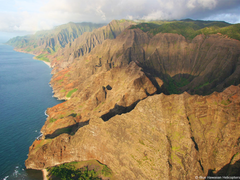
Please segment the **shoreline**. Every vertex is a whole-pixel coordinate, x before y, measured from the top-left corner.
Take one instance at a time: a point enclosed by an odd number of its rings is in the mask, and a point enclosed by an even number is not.
[[[14,48],[13,50],[17,52],[26,53],[26,54],[30,54],[34,55],[33,59],[36,60],[42,61],[43,62],[48,66],[49,66],[50,69],[51,67],[51,66],[50,62],[45,62],[47,61],[40,60],[36,58],[36,54],[24,51],[23,50]],[[48,174],[47,169],[43,169],[41,170],[43,175],[43,180],[48,180],[47,176]],[[46,110],[45,113],[46,115]]]
[[[33,59],[36,60],[42,61],[43,62],[51,68],[51,66],[50,62],[45,62],[47,61],[40,60],[36,58],[37,55],[33,53],[24,51],[23,50],[14,48],[13,50],[19,52],[23,53],[30,54],[34,55]]]
[[[17,52],[29,54],[33,55],[35,56],[31,59],[36,60],[44,62],[47,66],[49,66],[50,69],[51,67],[51,66],[50,62],[45,62],[47,61],[40,60],[36,58],[37,54],[36,54],[29,52],[24,51],[20,49],[14,48],[13,50]],[[42,174],[43,180],[48,180],[48,176],[47,178],[48,174],[48,172],[46,168],[43,169],[39,171],[42,171]],[[45,110],[45,115],[48,116],[46,113],[46,112]],[[6,175],[7,178],[6,179],[9,177],[7,176]]]
[[[35,60],[41,61],[43,62],[47,65],[48,65],[50,69],[51,67],[51,66],[50,62],[45,62],[47,61],[40,60],[34,57],[32,58]]]
[[[49,62],[43,61],[45,64],[49,66],[50,69],[51,67],[51,66]]]

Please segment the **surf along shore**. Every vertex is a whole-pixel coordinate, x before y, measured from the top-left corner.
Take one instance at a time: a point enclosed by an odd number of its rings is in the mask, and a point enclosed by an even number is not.
[[[40,60],[36,58],[36,54],[30,52],[22,51],[24,50],[14,48],[14,51],[21,52],[21,53],[25,53],[34,55],[33,59],[36,60],[42,61],[43,62],[51,68],[51,66],[50,62],[45,62],[47,61]],[[43,176],[43,180],[47,180],[48,179],[47,176],[48,174],[47,169],[42,169]]]

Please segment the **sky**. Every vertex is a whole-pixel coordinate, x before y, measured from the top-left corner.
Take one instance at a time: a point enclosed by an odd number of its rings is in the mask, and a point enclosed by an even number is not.
[[[202,20],[217,20],[224,21],[235,24],[236,23],[240,23],[240,0],[86,0],[10,0],[0,0],[0,38],[8,38],[19,35],[34,34],[36,31],[50,29],[58,25],[70,22],[83,22],[108,23],[114,19],[128,19],[135,20],[139,19],[150,20],[178,20],[188,18]]]

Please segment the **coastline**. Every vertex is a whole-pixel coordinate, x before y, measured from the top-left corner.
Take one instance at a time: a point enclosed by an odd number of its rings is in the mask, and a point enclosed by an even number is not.
[[[34,55],[33,59],[36,60],[38,60],[43,62],[48,66],[49,66],[50,69],[51,67],[51,66],[50,62],[45,62],[47,61],[40,60],[36,58],[36,54],[30,52],[22,51],[24,50],[14,48],[14,51],[21,52],[21,53],[25,53]],[[43,174],[43,180],[48,180],[47,176],[48,174],[47,169],[43,169],[41,170]],[[46,112],[45,110],[45,113],[47,116]]]
[[[33,100],[30,105],[34,111],[29,111],[31,117],[27,118],[25,112],[25,107],[29,105],[28,101],[22,103],[22,97],[18,95],[18,97],[6,101],[11,103],[4,103],[4,109],[6,106],[6,111],[0,115],[0,119],[10,117],[9,114],[11,114],[11,118],[7,118],[8,122],[14,122],[14,125],[10,125],[12,130],[8,132],[4,132],[7,138],[3,138],[3,152],[0,157],[2,163],[0,164],[2,171],[0,173],[0,179],[30,179],[34,177],[42,179],[47,179],[47,171],[29,171],[26,169],[24,163],[27,158],[28,150],[32,143],[32,139],[38,135],[40,130],[43,126],[41,121],[39,121],[38,117],[42,117],[46,119],[42,111],[50,107],[57,105],[61,101],[56,101],[56,99],[52,97],[51,89],[48,85],[51,71],[48,67],[40,62],[34,61],[34,55],[29,55],[25,52],[17,50],[8,45],[1,45],[1,68],[9,67],[0,76],[4,75],[3,78],[4,85],[6,81],[6,88],[0,89],[2,94],[6,95],[4,100],[11,96],[12,92],[17,91],[12,85],[11,79],[14,79],[14,87],[19,88],[16,93],[25,94],[27,89],[31,89],[27,94],[30,98],[38,96],[41,99],[45,98],[49,100],[45,101],[43,100],[40,102]],[[13,153],[7,150],[13,146],[8,146],[10,140],[14,142],[15,141],[21,142],[21,144],[24,148],[18,149],[18,155],[16,158]],[[30,87],[43,82],[45,85],[33,90]],[[28,122],[24,128],[14,128],[22,126],[21,120]],[[17,113],[11,113],[10,109],[8,110],[13,104]],[[2,123],[1,126],[8,129],[9,123]],[[16,106],[19,102],[22,106]],[[9,79],[5,79],[5,77],[12,77]],[[44,72],[44,75],[38,75]],[[5,52],[7,52],[7,56],[5,56]],[[9,156],[4,155],[9,153]],[[28,80],[30,76],[31,80]],[[49,64],[44,62],[45,64]]]
[[[22,51],[24,50],[14,48],[14,51],[21,52],[21,53],[25,53],[34,55],[33,59],[36,60],[42,61],[43,62],[51,68],[51,66],[50,62],[45,62],[47,61],[40,60],[36,58],[36,54],[30,52]]]
[[[50,62],[45,62],[47,61],[40,60],[34,57],[33,58],[34,60],[38,60],[43,62],[51,68],[51,66]]]
[[[42,61],[49,66],[50,69],[51,67],[50,62]]]

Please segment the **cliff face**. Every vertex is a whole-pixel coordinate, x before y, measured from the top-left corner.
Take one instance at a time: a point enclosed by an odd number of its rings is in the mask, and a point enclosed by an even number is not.
[[[37,57],[35,58],[46,61],[51,61],[51,56],[57,52],[59,50],[65,47],[68,43],[72,42],[77,38],[83,34],[85,32],[90,32],[105,25],[105,24],[82,23],[74,23],[70,22],[70,23],[58,26],[51,30],[40,31],[38,32],[33,35],[28,35],[26,36],[13,38],[8,41],[7,44],[13,46],[20,51],[30,53],[37,55]]]
[[[54,74],[70,65],[77,59],[91,52],[94,48],[103,43],[104,40],[109,39],[114,39],[125,29],[129,26],[135,24],[137,24],[132,21],[122,20],[114,20],[107,25],[98,29],[96,29],[91,32],[86,32],[78,38],[75,39],[74,42],[70,43],[64,48],[60,50],[55,54],[51,57],[51,65],[53,69],[52,73]]]
[[[162,94],[153,96],[139,102],[135,108],[130,112],[126,114],[118,115],[105,122],[100,118],[94,118],[90,119],[89,125],[79,128],[75,135],[62,134],[54,139],[46,139],[34,142],[30,149],[29,157],[25,164],[27,168],[39,169],[70,161],[82,161],[92,159],[96,159],[101,162],[108,165],[115,173],[117,178],[122,179],[191,179],[198,175],[206,176],[211,169],[217,172],[225,165],[230,165],[226,172],[232,172],[233,166],[240,158],[238,152],[240,151],[239,136],[240,138],[239,126],[240,118],[239,114],[240,106],[240,87],[232,86],[221,93],[214,93],[208,96],[191,96],[187,93],[169,96]],[[39,143],[44,145],[38,146]]]
[[[90,32],[97,28],[104,26],[104,24],[83,23],[74,23],[70,22],[70,23],[58,26],[51,30],[40,31],[36,33],[33,35],[28,35],[26,36],[13,38],[8,41],[7,44],[11,45],[17,48],[26,48],[30,50],[28,51],[33,51],[33,53],[38,53],[38,51],[36,51],[40,49],[43,51],[49,48],[54,51],[58,48],[63,47],[64,47],[70,42],[74,41],[77,37],[81,35],[85,32]]]
[[[56,97],[68,100],[47,110],[48,118],[41,130],[43,136],[41,140],[35,140],[29,151],[29,156],[26,162],[26,168],[40,169],[72,161],[83,161],[95,159],[111,168],[117,179],[191,179],[197,176],[204,176],[212,174],[236,175],[235,168],[239,169],[240,151],[239,147],[240,97],[239,81],[240,77],[240,42],[221,34],[205,35],[201,34],[190,40],[181,35],[168,33],[159,33],[155,35],[131,27],[123,30],[130,22],[124,22],[118,26],[114,20],[110,25],[83,35],[61,52],[63,59],[51,61],[55,73],[50,81]],[[105,35],[107,27],[115,39],[107,39],[110,35]],[[202,96],[193,94],[211,94],[212,95]],[[217,90],[222,93],[213,92]]]
[[[108,63],[110,67],[122,66],[122,64],[126,64],[132,61],[136,62],[144,71],[149,73],[153,76],[161,78],[165,83],[165,87],[169,93],[178,93],[186,91],[192,94],[209,94],[215,91],[221,91],[232,84],[238,85],[239,81],[240,71],[239,65],[240,49],[240,42],[221,35],[211,35],[207,36],[203,35],[198,35],[190,42],[180,35],[174,34],[158,34],[152,37],[148,34],[138,29],[127,29],[113,41],[107,41],[100,47],[95,50],[92,57],[96,64],[98,63],[99,55],[101,55],[101,64]],[[174,87],[173,89],[170,85]]]
[[[239,64],[240,52],[240,41],[231,39],[221,35],[198,35],[190,42],[180,35],[174,34],[159,34],[152,36],[138,29],[127,29],[114,40],[107,40],[96,48],[93,49],[91,53],[76,58],[73,64],[69,66],[72,72],[67,75],[70,77],[64,77],[68,81],[77,81],[76,84],[80,84],[93,74],[111,69],[117,67],[127,66],[130,62],[134,62],[141,67],[148,77],[159,77],[164,83],[162,87],[155,85],[159,92],[163,92],[166,94],[178,94],[186,91],[191,94],[209,94],[215,91],[221,92],[225,88],[231,85],[235,85],[239,84],[240,70]],[[61,72],[55,74],[51,83],[57,96],[63,98],[67,95],[67,91],[58,91],[64,86],[57,86],[54,78],[61,75]]]

